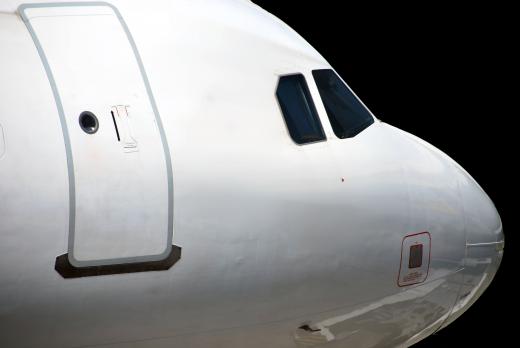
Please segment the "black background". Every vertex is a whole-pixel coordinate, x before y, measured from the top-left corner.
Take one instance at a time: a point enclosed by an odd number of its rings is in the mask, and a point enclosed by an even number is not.
[[[379,119],[414,134],[440,148],[460,164],[478,181],[494,202],[501,216],[506,236],[506,251],[502,265],[494,281],[480,299],[460,318],[445,329],[414,346],[418,348],[455,346],[455,342],[471,347],[515,346],[514,329],[506,327],[506,322],[514,321],[516,306],[514,294],[515,272],[512,266],[514,237],[512,218],[516,188],[514,184],[514,164],[518,156],[514,147],[515,113],[506,108],[512,93],[512,73],[508,65],[510,54],[511,41],[512,23],[508,16],[512,9],[471,4],[463,8],[433,3],[419,7],[417,5],[387,8],[374,4],[369,8],[360,8],[343,1],[325,1],[319,2],[254,0],[254,2],[283,20],[300,34],[324,56]]]

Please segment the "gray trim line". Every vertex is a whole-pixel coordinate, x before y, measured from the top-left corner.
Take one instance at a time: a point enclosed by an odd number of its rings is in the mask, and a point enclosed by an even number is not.
[[[483,247],[499,245],[504,244],[504,241],[497,241],[495,242],[476,243],[468,243],[467,242],[466,247]]]

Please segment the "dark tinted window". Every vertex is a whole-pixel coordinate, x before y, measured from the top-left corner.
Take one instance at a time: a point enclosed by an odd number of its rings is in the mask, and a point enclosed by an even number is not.
[[[333,70],[328,69],[326,70],[314,70],[313,75],[332,126],[333,130],[337,137],[342,138],[348,138],[353,137],[372,124],[374,120],[372,116],[369,112],[353,94],[350,90],[336,74]]]
[[[300,74],[296,75],[284,76],[280,78],[276,93],[287,127],[292,138],[296,143],[301,144],[323,140],[326,139],[312,99],[304,76]]]

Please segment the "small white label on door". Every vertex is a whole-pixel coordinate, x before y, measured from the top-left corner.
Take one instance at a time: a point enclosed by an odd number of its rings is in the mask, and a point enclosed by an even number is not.
[[[133,130],[132,119],[129,112],[130,106],[126,105],[116,105],[118,106],[113,106],[111,111],[114,122],[115,129],[118,141],[120,142],[124,152],[127,153],[135,152],[139,151],[138,142],[136,138]]]

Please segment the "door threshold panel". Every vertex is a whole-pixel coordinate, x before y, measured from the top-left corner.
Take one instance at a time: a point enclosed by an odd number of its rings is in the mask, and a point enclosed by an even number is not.
[[[63,278],[77,278],[99,276],[121,274],[158,271],[165,271],[170,269],[176,262],[180,260],[182,248],[178,246],[173,245],[170,253],[166,259],[157,261],[152,261],[106,265],[97,266],[75,267],[69,261],[68,253],[61,255],[56,258],[55,269]]]

